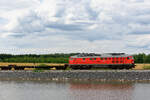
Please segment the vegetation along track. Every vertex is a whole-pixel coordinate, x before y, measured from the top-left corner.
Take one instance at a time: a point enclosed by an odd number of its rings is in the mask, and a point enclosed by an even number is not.
[[[0,65],[0,70],[70,70],[65,63],[5,63],[1,62]],[[135,70],[139,70],[146,69],[150,69],[150,64],[136,64],[135,68],[132,69]]]

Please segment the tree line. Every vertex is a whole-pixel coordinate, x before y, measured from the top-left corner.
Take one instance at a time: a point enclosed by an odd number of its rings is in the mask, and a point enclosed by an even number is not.
[[[137,63],[150,63],[150,54],[140,53],[138,54],[134,54],[133,56],[136,64]]]
[[[69,57],[75,55],[76,55],[80,53],[72,53],[68,54],[60,53],[57,53],[53,54],[43,54],[39,55],[35,54],[28,54],[20,55],[4,54],[0,54],[0,62],[9,62],[24,63],[68,63],[68,61]]]
[[[78,53],[71,53],[67,54],[63,53],[57,53],[53,54],[39,54],[41,55],[33,54],[28,54],[20,55],[4,54],[0,54],[0,62],[9,62],[24,63],[68,63],[68,61],[69,57],[75,55],[80,54]],[[150,54],[140,53],[138,54],[134,54],[133,56],[135,60],[135,63],[150,63]]]

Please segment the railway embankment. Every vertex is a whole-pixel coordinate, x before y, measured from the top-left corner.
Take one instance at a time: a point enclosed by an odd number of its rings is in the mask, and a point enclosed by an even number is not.
[[[121,81],[150,81],[150,70],[73,70],[67,71],[61,70],[58,70],[54,71],[46,71],[42,72],[24,71],[0,71],[0,80],[18,79],[29,80],[71,80],[69,79],[78,80],[93,80],[110,81],[114,80]]]

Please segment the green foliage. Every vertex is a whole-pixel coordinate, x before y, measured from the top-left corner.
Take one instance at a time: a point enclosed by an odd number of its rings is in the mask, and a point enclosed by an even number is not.
[[[150,69],[150,66],[144,66],[143,69]]]
[[[143,53],[138,53],[140,54],[133,55],[135,62],[136,63],[150,63],[150,54],[147,55]]]
[[[4,54],[0,54],[0,62],[9,62],[24,63],[68,63],[69,57],[75,55],[80,54],[78,53],[72,53],[68,54],[60,53],[57,53],[53,54],[40,54],[42,55],[30,54],[18,55]],[[133,55],[135,60],[135,63],[150,63],[150,54],[138,53],[140,54],[137,54]]]
[[[56,53],[54,54],[43,54],[39,55],[33,54],[17,55],[5,54],[0,54],[0,62],[9,62],[24,63],[68,63],[68,61],[69,57],[75,55],[79,53],[72,53],[68,54],[60,53]]]

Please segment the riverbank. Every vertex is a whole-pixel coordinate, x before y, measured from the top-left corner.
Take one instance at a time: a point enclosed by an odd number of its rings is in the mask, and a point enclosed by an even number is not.
[[[0,71],[0,80],[18,79],[29,80],[92,80],[109,81],[114,81],[112,80],[121,81],[150,81],[150,70],[77,70],[67,71],[61,70],[58,70],[54,71],[46,71],[42,72],[26,71]]]

